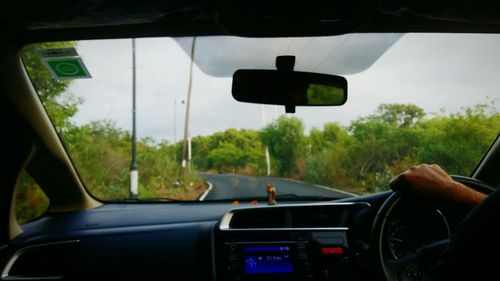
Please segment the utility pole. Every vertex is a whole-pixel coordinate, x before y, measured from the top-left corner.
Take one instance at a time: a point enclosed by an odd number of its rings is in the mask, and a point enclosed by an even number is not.
[[[271,172],[271,167],[269,151],[268,147],[266,145],[265,149],[266,167],[267,167],[266,171],[266,175],[269,176],[270,176]],[[261,105],[261,119],[263,126],[264,127],[265,127],[267,122],[266,121],[264,109],[264,107],[265,106]]]
[[[184,98],[183,100],[182,96],[178,96],[174,98],[173,111],[174,112],[173,119],[173,142],[174,148],[175,148],[177,142],[177,104],[179,100],[177,99],[181,98],[180,101],[180,103],[184,105],[185,103]],[[174,160],[177,161],[177,154],[176,149],[174,149],[174,156]]]
[[[174,122],[173,131],[173,144],[175,145],[177,140],[176,138],[176,134],[177,116],[176,111],[177,101],[177,97],[174,98],[173,115],[173,124]]]
[[[173,132],[173,143],[174,145],[177,141],[177,105],[179,101],[179,97],[180,98],[180,102],[183,106],[185,103],[185,102],[182,96],[178,96],[174,98],[173,109],[174,114],[173,115],[173,120],[174,125]]]
[[[136,68],[135,45],[135,37],[132,40],[132,159],[130,169],[130,183],[129,198],[136,198],[138,195],[138,167],[136,159]]]
[[[179,170],[178,181],[182,180],[185,174],[185,171],[188,166],[188,162],[190,158],[189,145],[189,117],[191,101],[192,84],[193,68],[195,51],[196,41],[196,37],[193,37],[192,45],[191,50],[191,59],[189,71],[189,75],[188,88],[186,108],[185,117],[184,131],[183,152],[181,166]]]

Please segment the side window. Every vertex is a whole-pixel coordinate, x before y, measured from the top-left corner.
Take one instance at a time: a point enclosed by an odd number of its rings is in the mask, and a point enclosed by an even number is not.
[[[49,204],[49,199],[42,190],[39,186],[27,172],[24,169],[21,173],[17,184],[15,198],[15,212],[17,220],[19,224],[23,224],[36,218],[44,214],[48,208]]]

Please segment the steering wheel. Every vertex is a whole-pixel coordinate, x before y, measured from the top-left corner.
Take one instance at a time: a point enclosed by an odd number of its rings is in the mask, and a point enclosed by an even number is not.
[[[405,195],[398,191],[395,191],[388,197],[379,210],[374,221],[372,229],[372,245],[374,245],[374,257],[380,264],[386,280],[393,281],[418,281],[422,280],[424,273],[436,262],[438,257],[446,248],[449,242],[449,239],[442,240],[422,247],[396,260],[389,259],[384,252],[385,234],[387,232],[391,219],[400,205],[403,204]],[[489,194],[496,189],[483,182],[469,177],[459,176],[451,176],[456,181],[462,183],[478,191]]]

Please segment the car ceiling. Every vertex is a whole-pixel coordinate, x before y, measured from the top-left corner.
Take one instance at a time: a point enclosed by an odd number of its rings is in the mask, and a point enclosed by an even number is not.
[[[331,35],[358,32],[500,32],[500,3],[491,1],[455,0],[436,1],[426,0],[388,0],[374,1],[366,0],[302,1],[295,3],[288,1],[267,1],[217,0],[213,1],[191,0],[147,0],[139,1],[107,0],[79,0],[71,1],[49,0],[45,1],[7,0],[0,3],[0,26],[13,32],[8,33],[22,43],[37,41],[154,36],[231,35],[254,37],[305,36]]]

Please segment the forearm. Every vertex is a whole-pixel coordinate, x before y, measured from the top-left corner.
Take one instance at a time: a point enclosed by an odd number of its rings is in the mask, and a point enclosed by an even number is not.
[[[480,204],[480,203],[488,196],[484,194],[474,190],[462,184],[457,182],[453,182],[452,186],[446,189],[448,193],[443,197],[450,199],[450,201],[455,202],[461,205],[469,207],[474,207]]]
[[[405,172],[392,179],[390,184],[393,189],[411,193],[415,196],[419,196],[426,201],[440,204],[446,204],[450,203],[470,209],[481,203],[487,196],[468,187],[452,179],[443,169],[436,165],[421,164],[417,166],[412,167]]]

